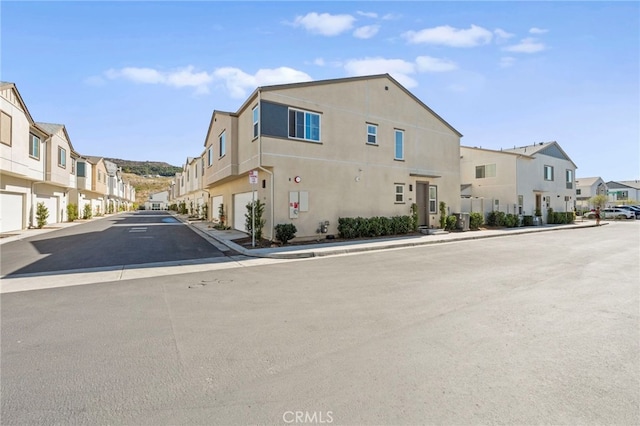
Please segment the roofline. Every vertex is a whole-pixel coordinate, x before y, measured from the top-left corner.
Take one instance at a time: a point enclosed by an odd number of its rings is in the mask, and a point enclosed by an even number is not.
[[[389,74],[385,73],[372,75],[340,78],[319,80],[305,82],[291,83],[276,85],[261,86],[255,89],[234,115],[238,115],[252,103],[254,99],[259,93],[264,92],[296,88],[332,84],[356,81],[370,80],[384,78],[389,80],[393,83],[440,121],[460,138],[464,136],[450,124],[435,112],[411,92],[402,85]]]
[[[45,130],[37,126],[35,121],[31,115],[15,83],[9,82],[0,82],[0,89],[4,89],[8,88],[10,89],[14,89],[17,95],[18,101],[23,109],[31,125],[36,127],[36,128],[44,133],[48,134]]]
[[[512,152],[508,151],[500,150],[489,149],[485,148],[473,147],[461,145],[460,148],[464,148],[474,150],[488,152],[502,154],[510,155],[520,157],[524,157],[532,159],[534,158],[533,156],[521,153]]]

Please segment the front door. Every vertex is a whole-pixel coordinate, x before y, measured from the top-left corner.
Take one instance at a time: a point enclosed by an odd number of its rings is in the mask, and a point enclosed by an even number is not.
[[[416,201],[418,213],[418,226],[429,227],[429,182],[416,182]]]
[[[542,198],[541,194],[537,193],[536,195],[535,193],[535,204],[536,212],[541,212],[542,210]]]

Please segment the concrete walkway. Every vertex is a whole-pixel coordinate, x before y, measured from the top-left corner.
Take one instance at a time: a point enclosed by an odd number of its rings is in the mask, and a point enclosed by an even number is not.
[[[404,236],[364,240],[313,243],[308,245],[291,245],[282,247],[262,248],[247,248],[233,242],[248,236],[246,233],[235,230],[227,230],[223,231],[213,228],[213,223],[201,221],[191,221],[185,216],[176,215],[178,219],[189,225],[197,232],[204,236],[210,237],[232,250],[245,256],[278,259],[294,259],[338,255],[377,250],[393,249],[425,245],[429,244],[497,237],[521,234],[574,229],[596,226],[594,220],[577,221],[573,224],[559,225],[550,225],[457,232],[443,232],[432,235]]]

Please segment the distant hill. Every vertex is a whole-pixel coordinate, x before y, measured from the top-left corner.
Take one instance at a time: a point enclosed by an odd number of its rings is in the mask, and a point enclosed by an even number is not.
[[[123,173],[123,179],[131,184],[136,190],[136,202],[139,205],[143,205],[149,198],[150,194],[169,190],[172,181],[172,177],[147,177],[135,174],[127,173]]]
[[[174,176],[176,172],[182,171],[182,167],[176,167],[164,162],[144,161],[135,161],[112,158],[106,158],[104,159],[114,163],[120,167],[124,173],[128,173],[143,176]]]

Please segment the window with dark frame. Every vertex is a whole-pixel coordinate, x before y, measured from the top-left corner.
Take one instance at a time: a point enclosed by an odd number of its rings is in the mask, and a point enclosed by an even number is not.
[[[292,138],[315,142],[320,142],[320,114],[289,108],[289,137]]]

